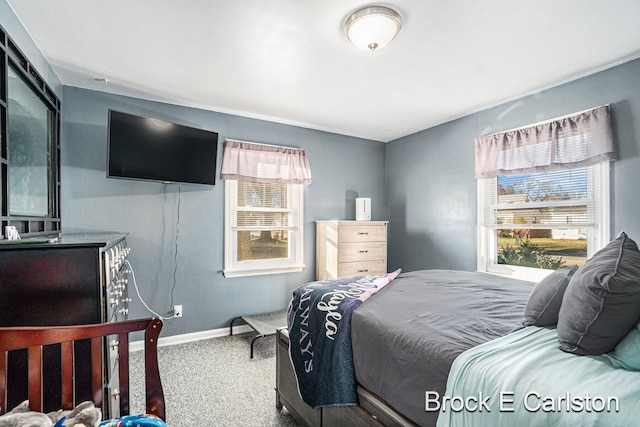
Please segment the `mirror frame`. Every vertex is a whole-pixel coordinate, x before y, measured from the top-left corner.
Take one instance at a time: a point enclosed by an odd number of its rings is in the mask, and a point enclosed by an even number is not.
[[[0,25],[0,212],[1,238],[5,239],[5,226],[14,226],[20,235],[28,237],[59,234],[61,230],[60,189],[60,118],[61,102],[34,67]],[[11,200],[9,187],[11,142],[8,133],[8,71],[9,67],[18,74],[36,96],[38,96],[52,113],[52,128],[49,140],[49,152],[48,167],[49,173],[48,196],[49,214],[44,216],[16,215],[11,215]]]

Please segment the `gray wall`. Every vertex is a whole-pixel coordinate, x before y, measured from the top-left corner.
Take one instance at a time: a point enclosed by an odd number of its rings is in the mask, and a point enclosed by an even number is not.
[[[62,232],[109,231],[127,232],[135,275],[142,298],[159,314],[168,315],[173,291],[173,304],[183,304],[184,316],[164,323],[163,336],[207,330],[227,326],[230,319],[236,316],[285,308],[294,288],[315,278],[315,219],[355,219],[355,196],[372,197],[373,219],[385,219],[384,198],[384,144],[376,142],[236,116],[69,87],[65,87],[62,114]],[[108,126],[108,108],[219,132],[219,160],[215,176],[219,175],[224,138],[229,138],[297,147],[307,150],[313,182],[305,187],[304,228],[305,239],[304,256],[306,267],[303,272],[227,279],[222,274],[224,251],[224,182],[219,180],[214,188],[106,178]],[[131,317],[148,315],[134,293]],[[176,235],[178,240],[177,256],[175,250]],[[180,199],[180,209],[178,225],[178,203]],[[173,277],[177,267],[175,287]]]
[[[596,74],[434,127],[386,144],[387,207],[390,224],[389,249],[389,269],[401,267],[405,270],[432,268],[452,268],[472,271],[476,269],[476,182],[473,177],[474,165],[474,138],[491,133],[525,125],[610,103],[619,157],[612,165],[612,211],[611,232],[613,237],[622,229],[640,243],[640,192],[637,188],[640,176],[640,60],[635,60]]]
[[[38,72],[59,98],[62,98],[62,84],[50,65],[44,57],[35,43],[13,11],[13,10],[8,4],[6,0],[0,0],[0,24],[22,52],[35,67]]]

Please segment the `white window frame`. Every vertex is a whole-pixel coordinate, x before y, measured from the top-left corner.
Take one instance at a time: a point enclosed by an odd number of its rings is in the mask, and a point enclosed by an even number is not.
[[[303,270],[304,266],[303,250],[304,244],[303,221],[304,189],[302,184],[287,184],[288,192],[287,208],[290,212],[289,223],[284,229],[288,230],[289,237],[288,241],[290,257],[286,258],[237,261],[237,231],[253,229],[249,227],[237,227],[237,213],[243,209],[238,207],[238,181],[225,179],[225,265],[223,272],[226,278],[272,274],[298,272]]]
[[[488,180],[496,180],[497,178],[477,179],[477,213],[478,217],[477,252],[477,271],[507,276],[537,282],[553,272],[553,270],[507,265],[497,263],[497,238],[496,227],[486,226],[485,216],[489,211],[489,196],[486,191]],[[609,243],[610,239],[610,162],[606,161],[589,167],[593,172],[592,189],[594,197],[598,198],[597,209],[597,223],[588,230],[587,236],[588,258]]]

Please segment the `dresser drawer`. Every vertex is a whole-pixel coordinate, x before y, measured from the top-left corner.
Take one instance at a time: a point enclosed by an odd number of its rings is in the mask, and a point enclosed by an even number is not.
[[[386,274],[386,257],[385,259],[357,262],[340,262],[338,268],[338,277],[350,277],[366,275],[371,275]]]
[[[340,225],[339,230],[339,242],[355,242],[378,241],[382,241],[386,242],[386,233],[387,229],[386,225]]]
[[[386,259],[386,242],[362,242],[360,243],[343,243],[339,244],[339,262],[348,262],[361,261]]]

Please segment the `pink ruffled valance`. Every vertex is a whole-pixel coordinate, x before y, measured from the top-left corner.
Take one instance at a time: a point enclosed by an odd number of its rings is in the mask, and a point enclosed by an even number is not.
[[[504,175],[516,175],[564,170],[589,166],[608,160],[615,160],[617,156],[614,145],[609,106],[602,106],[581,113],[514,130],[493,134],[475,139],[475,178],[487,178]]]
[[[312,181],[309,164],[305,150],[295,148],[255,143],[226,139],[224,145],[224,151],[220,177],[227,180],[237,180],[253,182],[295,184],[308,184]]]

